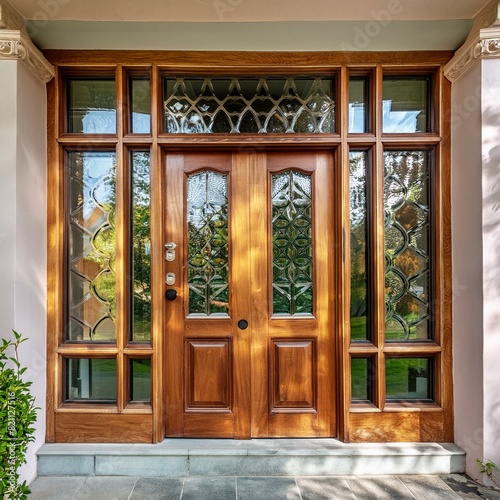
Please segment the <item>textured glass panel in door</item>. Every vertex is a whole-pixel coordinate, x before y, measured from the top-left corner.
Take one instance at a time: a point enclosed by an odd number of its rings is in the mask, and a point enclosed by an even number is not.
[[[228,313],[229,305],[228,272],[229,261],[228,240],[228,176],[210,171],[204,171],[187,177],[188,268],[189,305],[188,310],[189,314],[201,314],[210,315],[218,313]]]
[[[94,340],[115,341],[116,291],[115,262],[116,256],[116,241],[115,216],[116,198],[115,175],[115,152],[69,152],[68,157],[70,175],[69,182],[69,215],[68,222],[69,242],[68,251],[69,265],[68,288],[68,323],[67,340],[82,341]]]
[[[430,250],[429,177],[429,154],[425,151],[389,151],[384,154],[385,167],[384,172],[385,247],[386,340],[415,340],[431,338],[430,317],[430,290],[429,281],[430,261],[429,254]]]
[[[288,171],[272,176],[272,190],[271,194],[272,208],[273,273],[273,314],[286,314],[313,313],[312,238],[312,176],[294,171]]]

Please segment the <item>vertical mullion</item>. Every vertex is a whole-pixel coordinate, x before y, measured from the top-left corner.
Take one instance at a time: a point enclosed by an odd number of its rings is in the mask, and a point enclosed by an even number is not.
[[[150,75],[151,117],[151,130],[153,137],[153,142],[150,154],[150,195],[151,265],[151,293],[152,297],[151,320],[151,341],[153,352],[151,366],[152,399],[151,403],[153,411],[152,436],[153,443],[161,441],[165,435],[165,414],[163,402],[165,401],[163,378],[164,368],[163,364],[164,304],[163,294],[164,290],[164,226],[163,222],[164,204],[169,201],[164,197],[163,174],[164,164],[162,160],[163,153],[158,144],[157,139],[161,120],[159,110],[161,99],[160,75],[157,66],[153,65]]]
[[[123,142],[124,123],[123,116],[125,109],[125,87],[123,68],[120,64],[116,70],[116,101],[117,131],[116,164],[116,305],[116,325],[117,365],[117,406],[120,413],[127,404],[128,381],[127,376],[127,370],[123,350],[127,346],[129,327],[129,309],[130,305],[129,294],[129,281],[126,277],[130,275],[130,239],[130,184],[127,152]]]
[[[351,403],[351,367],[349,350],[350,344],[350,284],[351,253],[350,248],[350,205],[349,200],[350,196],[349,185],[349,147],[347,139],[348,130],[349,96],[349,73],[346,66],[342,66],[340,74],[341,79],[340,92],[340,130],[341,140],[340,153],[337,155],[341,168],[335,169],[339,178],[335,182],[336,190],[335,199],[340,201],[336,203],[335,240],[342,243],[342,249],[337,254],[335,260],[335,273],[337,277],[336,289],[341,292],[337,294],[336,313],[340,320],[337,324],[341,325],[338,334],[338,340],[337,344],[339,351],[337,358],[339,379],[337,386],[339,390],[338,400],[340,406],[338,426],[339,436],[343,441],[349,442],[349,411]]]
[[[370,195],[371,228],[370,249],[372,269],[371,273],[372,281],[372,341],[378,349],[377,358],[375,365],[374,404],[381,409],[385,404],[385,363],[384,354],[385,332],[385,269],[384,246],[384,194],[383,190],[384,164],[382,134],[382,67],[378,65],[375,72],[374,98],[375,114],[375,128],[376,140],[375,153],[372,157],[370,172]]]
[[[66,271],[61,264],[65,262],[64,256],[66,245],[66,233],[65,229],[66,217],[66,208],[64,202],[64,183],[65,179],[63,166],[64,158],[61,147],[55,142],[60,132],[61,108],[64,108],[61,96],[62,78],[58,67],[56,65],[54,78],[47,86],[47,96],[48,102],[57,103],[52,107],[48,106],[48,177],[47,181],[48,195],[48,202],[47,267],[47,384],[46,442],[54,442],[56,437],[55,426],[55,409],[62,404],[62,389],[64,382],[62,378],[62,358],[55,352],[63,340],[65,307],[61,307],[64,302],[64,279]]]

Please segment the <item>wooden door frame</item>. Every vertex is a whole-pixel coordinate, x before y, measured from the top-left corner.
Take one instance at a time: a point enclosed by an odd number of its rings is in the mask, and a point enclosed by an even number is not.
[[[338,383],[337,436],[344,441],[453,441],[453,413],[451,305],[450,134],[450,83],[443,77],[443,68],[452,56],[452,52],[272,52],[97,51],[47,50],[44,55],[55,66],[56,76],[48,85],[48,207],[47,422],[46,442],[83,440],[101,442],[123,440],[125,431],[130,433],[125,440],[135,442],[157,442],[163,439],[164,420],[163,401],[163,343],[160,335],[154,334],[151,346],[132,346],[127,344],[126,321],[120,318],[117,325],[119,332],[116,346],[76,346],[64,341],[65,266],[65,199],[64,150],[93,147],[116,150],[121,170],[127,152],[133,149],[151,149],[152,197],[161,200],[164,180],[160,174],[164,149],[195,148],[281,149],[291,147],[328,149],[335,155],[335,199],[339,200],[335,237],[341,242],[335,254],[336,279],[334,297],[336,315],[337,369]],[[376,315],[377,337],[373,346],[349,343],[349,260],[348,165],[350,148],[369,150],[377,164],[381,164],[384,147],[416,148],[423,147],[433,149],[435,158],[434,243],[435,275],[433,279],[435,294],[436,342],[409,348],[408,352],[432,356],[436,359],[436,405],[392,405],[381,407],[386,391],[379,384],[373,405],[352,405],[350,399],[350,356],[372,356],[378,366],[387,354],[398,353],[399,346],[383,346],[383,321],[380,314]],[[191,75],[329,74],[336,76],[339,107],[336,134],[235,136],[170,136],[161,133],[161,74]],[[350,75],[365,75],[371,79],[370,93],[374,111],[380,110],[382,76],[385,71],[395,74],[422,73],[434,75],[434,133],[409,136],[385,135],[381,133],[380,113],[370,116],[373,134],[349,134],[347,100]],[[117,86],[117,134],[105,136],[87,136],[65,132],[64,83],[66,75],[105,75],[114,75]],[[120,378],[118,390],[119,403],[112,407],[66,404],[62,392],[64,359],[73,356],[109,356],[117,356]],[[152,134],[127,134],[127,78],[133,72],[149,75],[151,79],[151,112]],[[152,379],[152,404],[150,408],[127,405],[126,361],[134,355],[150,356],[153,362]],[[153,271],[153,329],[161,332],[164,313],[161,255],[159,251]],[[164,246],[159,236],[164,223],[163,216],[157,207],[152,207],[153,245]],[[381,213],[374,213],[380,225],[374,233],[373,248],[381,253]],[[383,279],[380,264],[376,276],[378,302],[382,301]],[[382,190],[379,178],[373,180],[372,192],[381,201]],[[127,300],[124,288],[119,290],[118,302],[126,310]],[[124,183],[117,194],[124,206],[128,186]],[[394,431],[400,421],[406,422],[401,432]],[[123,236],[127,230],[123,224],[117,229]]]

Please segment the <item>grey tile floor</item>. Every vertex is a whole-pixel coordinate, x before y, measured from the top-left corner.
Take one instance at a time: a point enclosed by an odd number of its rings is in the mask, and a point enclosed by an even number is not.
[[[446,500],[465,498],[500,498],[500,492],[489,490],[473,487],[466,486],[467,482],[460,475],[440,476],[426,476],[411,475],[407,476],[371,476],[271,477],[192,477],[182,478],[117,476],[57,477],[39,477],[30,486],[32,492],[28,500],[201,500],[353,500],[357,499],[368,500],[397,500],[401,499]],[[488,496],[483,496],[485,490]]]

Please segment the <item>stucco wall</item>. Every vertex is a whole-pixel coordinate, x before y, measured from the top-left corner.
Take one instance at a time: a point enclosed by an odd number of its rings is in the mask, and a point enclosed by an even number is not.
[[[470,71],[453,84],[452,89],[452,233],[453,255],[453,346],[455,418],[455,431],[456,441],[467,453],[467,471],[477,478],[478,470],[474,460],[482,456],[483,448],[483,300],[482,216],[481,141],[481,66],[478,62]]]
[[[36,404],[41,408],[36,426],[36,442],[30,445],[27,465],[23,466],[21,477],[29,482],[36,476],[36,450],[43,444],[45,435],[46,343],[46,239],[47,229],[46,206],[46,87],[20,61],[0,61],[0,149],[2,153],[0,162],[0,325],[3,337],[10,338],[12,328],[30,339],[20,347],[20,361],[29,367],[25,377],[33,382],[32,391],[36,398]]]
[[[500,465],[500,344],[500,102],[499,98],[500,80],[500,59],[487,59],[482,62],[482,184],[483,205],[483,285],[484,307],[484,365],[483,369],[484,397],[484,458],[489,459]]]

